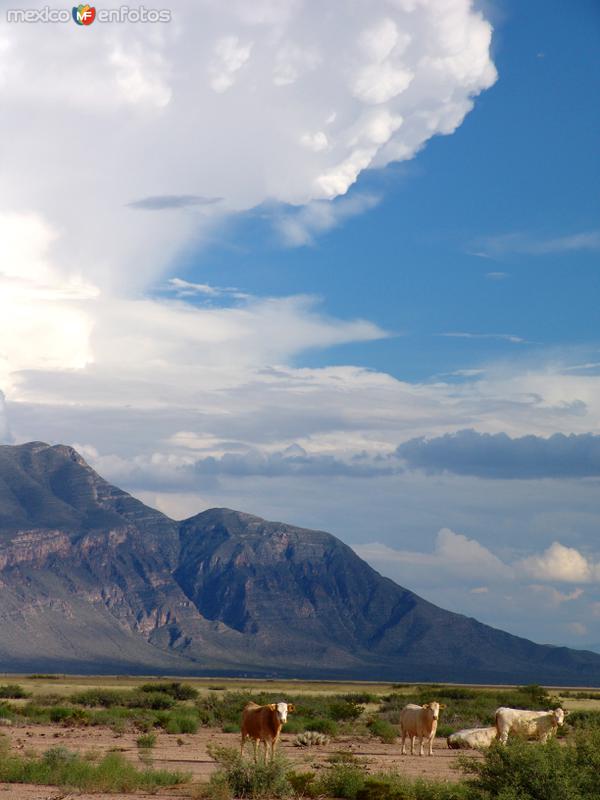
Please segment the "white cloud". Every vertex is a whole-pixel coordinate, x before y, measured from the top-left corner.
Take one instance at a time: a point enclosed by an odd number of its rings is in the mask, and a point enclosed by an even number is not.
[[[479,333],[457,332],[442,333],[441,336],[452,338],[479,339],[490,339],[503,340],[515,344],[519,344],[526,343],[526,340],[518,336],[511,334],[487,334]]]
[[[12,439],[9,429],[5,403],[4,395],[0,390],[0,444],[11,443]]]
[[[586,583],[599,578],[600,572],[599,568],[591,562],[576,549],[571,547],[567,547],[555,541],[550,546],[547,550],[538,555],[534,555],[520,561],[517,566],[520,571],[538,580],[557,581],[575,583]]]
[[[411,7],[387,0],[357,6],[350,15],[343,0],[332,0],[325,15],[320,7],[295,0],[259,3],[256,12],[238,0],[227,4],[208,0],[199,14],[192,0],[182,0],[173,11],[171,24],[107,24],[94,26],[92,37],[70,25],[45,25],[0,23],[0,98],[3,109],[0,149],[9,155],[0,167],[0,212],[35,216],[51,235],[53,267],[110,291],[142,290],[165,271],[182,248],[200,240],[216,219],[229,212],[247,210],[267,201],[301,204],[345,194],[362,169],[412,157],[433,135],[454,131],[471,107],[473,97],[496,81],[496,73],[490,58],[491,25],[461,0],[427,0]],[[217,205],[179,205],[177,212],[156,213],[151,223],[127,204],[136,198],[197,196],[223,198]],[[28,224],[27,236],[41,234]]]
[[[275,226],[283,243],[290,246],[299,246],[312,244],[317,236],[331,230],[345,221],[375,207],[380,199],[372,194],[354,194],[335,201],[313,201],[296,210],[287,209],[275,219]]]
[[[577,636],[582,636],[588,634],[588,629],[586,625],[578,621],[574,621],[567,624],[567,629],[573,634]]]
[[[512,569],[488,549],[475,540],[446,528],[442,528],[437,534],[433,552],[427,553],[409,550],[397,550],[378,542],[354,546],[355,551],[363,558],[375,566],[388,565],[394,564],[401,565],[408,573],[412,570],[432,570],[437,579],[440,573],[466,579],[479,579],[483,577],[494,582],[513,577]]]
[[[529,233],[511,233],[488,237],[477,243],[482,250],[472,254],[484,257],[499,257],[504,255],[521,254],[542,256],[551,254],[587,251],[591,252],[600,250],[600,231],[592,230],[557,236],[542,236]]]
[[[554,607],[579,599],[584,594],[584,590],[580,588],[576,588],[570,592],[561,592],[555,588],[547,585],[534,584],[529,587],[533,592],[542,597],[549,604]]]

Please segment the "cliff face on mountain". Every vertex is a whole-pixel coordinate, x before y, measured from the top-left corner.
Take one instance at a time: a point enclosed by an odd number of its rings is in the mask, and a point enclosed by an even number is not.
[[[51,671],[195,674],[210,673],[413,680],[596,684],[600,677],[600,655],[588,652],[538,645],[435,606],[378,574],[335,536],[266,520],[227,509],[210,509],[179,524],[106,482],[70,447],[33,443],[17,446],[0,446],[0,671]]]

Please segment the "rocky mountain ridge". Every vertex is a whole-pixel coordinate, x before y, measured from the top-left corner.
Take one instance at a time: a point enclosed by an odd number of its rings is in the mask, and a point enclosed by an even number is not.
[[[212,509],[178,523],[103,480],[72,448],[35,442],[17,446],[0,446],[0,670],[248,675],[503,683],[524,682],[595,684],[600,677],[600,656],[595,653],[538,645],[437,607],[378,574],[337,538],[325,532],[307,530],[226,509]]]

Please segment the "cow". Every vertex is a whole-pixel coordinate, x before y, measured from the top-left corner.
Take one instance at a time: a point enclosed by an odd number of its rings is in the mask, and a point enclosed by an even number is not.
[[[509,733],[513,733],[524,738],[533,739],[545,742],[551,737],[564,722],[564,719],[568,712],[559,707],[550,711],[537,711],[516,709],[501,707],[496,710],[495,719],[495,725],[498,738],[502,744],[506,744]]]
[[[264,745],[265,764],[267,761],[267,756],[270,744],[270,760],[273,760],[275,748],[279,739],[282,727],[287,720],[287,715],[295,710],[294,704],[282,702],[260,706],[253,702],[249,702],[243,709],[241,723],[241,747],[240,751],[242,755],[246,739],[252,739],[254,750],[254,760],[257,761],[257,752],[260,742]]]
[[[497,737],[496,727],[492,727],[476,728],[460,730],[447,737],[447,744],[450,749],[484,749],[490,747],[492,743]]]
[[[434,702],[421,705],[409,704],[402,709],[399,720],[400,732],[402,739],[402,755],[405,755],[405,741],[408,736],[411,742],[411,755],[414,755],[414,743],[416,737],[420,737],[420,755],[423,756],[423,744],[425,739],[429,744],[429,756],[433,755],[432,747],[436,732],[440,711],[445,705]]]

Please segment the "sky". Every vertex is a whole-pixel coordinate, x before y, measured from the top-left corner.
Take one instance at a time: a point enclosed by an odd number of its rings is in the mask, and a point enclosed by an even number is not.
[[[435,603],[536,641],[600,650],[600,338],[598,326],[600,283],[600,104],[600,7],[592,0],[572,4],[509,0],[388,0],[317,3],[301,0],[171,2],[169,22],[26,23],[7,20],[14,3],[0,1],[0,442],[41,441],[74,445],[103,476],[177,519],[220,505],[336,534],[379,571]]]

